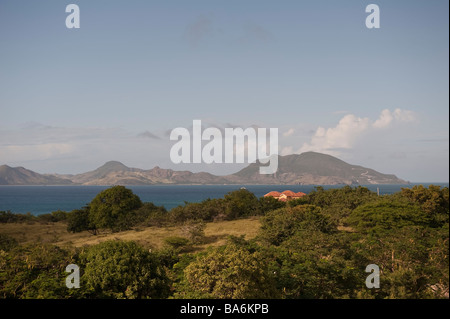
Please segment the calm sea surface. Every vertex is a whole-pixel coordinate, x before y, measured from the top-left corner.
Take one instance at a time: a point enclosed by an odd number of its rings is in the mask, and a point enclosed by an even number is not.
[[[80,208],[89,203],[99,192],[110,187],[106,186],[0,186],[0,211],[4,211],[9,210],[14,213],[25,213],[29,212],[34,215],[37,215],[54,211],[59,210],[69,211]],[[297,193],[301,191],[307,193],[311,192],[315,186],[311,185],[194,185],[152,185],[150,186],[127,186],[145,202],[152,202],[157,205],[170,209],[179,205],[184,205],[185,202],[199,202],[208,198],[222,198],[226,193],[244,187],[259,197],[271,191],[278,191],[291,190]],[[411,187],[416,184],[409,185],[371,185],[365,186],[376,193],[378,186],[381,194],[390,194],[400,191],[402,187]],[[432,183],[444,187],[448,187],[449,183]],[[324,186],[325,189],[336,188],[342,187],[342,185],[337,186]],[[426,187],[431,183],[420,183]]]

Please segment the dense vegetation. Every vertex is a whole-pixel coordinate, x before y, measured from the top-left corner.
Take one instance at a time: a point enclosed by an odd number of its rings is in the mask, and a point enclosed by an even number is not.
[[[42,216],[20,215],[0,211],[0,223],[38,222],[42,223],[65,222],[69,232],[89,231],[93,237],[103,232],[119,232],[137,227],[179,225],[184,231],[183,237],[165,237],[166,248],[150,251],[131,241],[114,240],[80,248],[64,247],[41,243],[21,244],[13,238],[0,234],[0,298],[288,298],[448,298],[449,280],[449,188],[415,186],[391,195],[378,196],[364,187],[325,190],[320,187],[300,199],[284,203],[271,198],[259,198],[245,189],[234,191],[219,199],[209,199],[199,203],[188,203],[168,211],[151,203],[142,203],[138,197],[125,187],[116,186],[101,192],[87,207],[69,212],[56,212]],[[256,239],[247,240],[243,237],[229,237],[226,245],[215,247],[199,252],[191,251],[189,247],[203,242],[205,223],[246,218],[258,215],[262,226]],[[80,289],[68,289],[65,285],[66,276],[65,267],[72,263],[78,265],[81,271]],[[368,264],[377,264],[380,270],[380,288],[368,289],[364,283],[369,274],[364,271]]]

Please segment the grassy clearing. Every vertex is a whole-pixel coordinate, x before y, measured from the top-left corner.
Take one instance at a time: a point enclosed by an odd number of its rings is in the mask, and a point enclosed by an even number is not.
[[[93,245],[110,239],[130,240],[135,241],[148,248],[157,249],[163,247],[165,238],[172,236],[183,236],[182,231],[180,226],[166,227],[143,227],[117,233],[103,232],[95,236],[86,231],[78,233],[71,233],[67,232],[65,223],[61,222],[45,224],[37,223],[32,224],[20,223],[16,223],[0,224],[0,233],[14,237],[20,243],[40,242],[47,243],[51,243],[62,247],[67,246],[81,247],[87,245]],[[244,235],[247,240],[255,237],[260,227],[260,222],[258,217],[244,219],[207,223],[205,231],[205,243],[201,245],[195,246],[196,250],[203,250],[210,246],[219,246],[225,243],[228,236],[232,235],[237,236]]]

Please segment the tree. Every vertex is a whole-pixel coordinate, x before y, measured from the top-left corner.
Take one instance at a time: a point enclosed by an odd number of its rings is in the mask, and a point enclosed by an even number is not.
[[[385,200],[363,205],[355,209],[347,219],[348,224],[355,227],[358,230],[362,232],[375,232],[401,228],[405,226],[420,225],[424,226],[429,225],[431,220],[429,215],[424,212],[416,204],[389,200]]]
[[[361,256],[360,269],[369,264],[377,264],[380,269],[380,289],[373,290],[361,289],[362,297],[399,299],[398,298],[416,299],[431,298],[448,298],[449,280],[449,250],[448,227],[441,229],[419,226],[409,226],[388,230],[382,233],[373,233],[363,236],[354,247],[353,254]]]
[[[359,267],[352,254],[350,248],[352,238],[348,234],[336,233],[331,234],[311,229],[299,231],[273,250],[273,255],[270,267],[273,272],[277,274],[276,280],[278,289],[283,292],[283,298],[294,299],[318,299],[341,298],[354,298],[358,288],[364,287],[364,268]]]
[[[439,227],[449,222],[449,188],[447,187],[441,188],[440,186],[430,185],[427,189],[422,185],[416,185],[411,188],[402,188],[400,193],[401,197],[408,199],[410,202],[418,204],[425,213],[432,219],[432,223],[434,227]]]
[[[224,196],[225,204],[226,208],[225,209],[226,219],[230,220],[242,217],[254,216],[260,214],[260,207],[258,199],[254,194],[246,189],[242,189],[228,193]]]
[[[67,214],[67,231],[73,233],[85,231],[88,231],[95,235],[97,234],[97,228],[91,222],[89,216],[89,207],[85,207],[82,209],[78,209],[71,212]]]
[[[129,229],[133,223],[133,211],[139,208],[143,205],[138,196],[134,194],[131,190],[126,188],[123,186],[114,186],[101,192],[94,198],[90,204],[89,219],[91,224],[97,228],[108,228],[114,231],[119,231]]]
[[[264,196],[259,198],[259,201],[261,212],[263,215],[269,212],[270,211],[285,207],[286,206],[286,202],[281,201],[271,196],[264,197]]]
[[[130,299],[139,298],[166,298],[169,294],[169,280],[162,265],[159,262],[158,256],[144,249],[134,242],[128,241],[107,241],[91,247],[80,253],[80,261],[83,266],[84,270],[81,280],[86,286],[89,295],[98,298],[126,298]]]
[[[69,291],[65,285],[65,279],[67,275],[65,271],[66,266],[74,262],[70,252],[52,245],[36,243],[34,244],[20,245],[13,248],[6,252],[0,249],[0,298],[11,298],[54,299],[69,298],[71,294],[76,292]]]
[[[330,218],[321,213],[321,209],[319,207],[312,205],[299,205],[299,206],[283,208],[268,213],[261,219],[261,225],[260,238],[272,245],[279,245],[300,230],[315,230],[327,233],[334,232],[336,229],[334,224],[330,220]]]
[[[191,219],[191,220],[186,221],[183,226],[182,229],[183,234],[187,237],[192,244],[201,244],[205,239],[205,232],[206,224],[204,221],[200,220],[195,220]]]
[[[275,288],[275,283],[273,277],[269,274],[267,266],[260,253],[256,252],[251,252],[243,248],[233,244],[230,244],[216,249],[210,250],[205,254],[199,255],[197,259],[189,264],[184,271],[184,280],[178,287],[178,292],[176,297],[187,298],[249,299],[276,298],[280,295]]]

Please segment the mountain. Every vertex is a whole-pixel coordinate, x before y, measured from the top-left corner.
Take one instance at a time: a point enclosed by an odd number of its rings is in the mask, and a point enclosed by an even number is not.
[[[93,171],[72,176],[71,181],[77,184],[88,185],[140,185],[163,184],[210,184],[227,183],[226,179],[207,173],[193,173],[189,171],[176,171],[169,169],[164,169],[157,167],[149,170],[145,170],[134,168],[130,168],[119,162],[111,161]]]
[[[206,172],[195,173],[188,171],[177,171],[155,167],[149,170],[128,167],[118,161],[111,161],[92,171],[75,175],[43,175],[21,168],[11,168],[5,165],[0,167],[0,185],[64,185],[68,184],[83,185],[141,185],[164,184],[305,184],[331,185],[340,184],[356,185],[375,184],[407,184],[409,183],[390,174],[383,174],[372,169],[356,165],[352,165],[332,156],[314,152],[305,152],[307,153],[279,156],[278,170],[275,174],[267,175],[259,174],[260,162],[254,163],[234,174],[223,176],[217,176]]]
[[[323,185],[346,184],[357,184],[361,185],[374,184],[408,184],[408,182],[400,179],[391,174],[384,174],[371,169],[356,165],[349,164],[335,157],[329,155],[313,152],[307,152],[300,154],[295,154],[284,156],[279,156],[278,170],[275,174],[267,175],[259,174],[260,163],[251,164],[247,167],[232,175],[235,180],[245,180],[257,184],[316,184]]]
[[[0,185],[69,185],[73,183],[70,180],[57,177],[53,175],[45,174],[40,174],[24,168],[22,167],[11,167],[3,164],[0,168]]]

